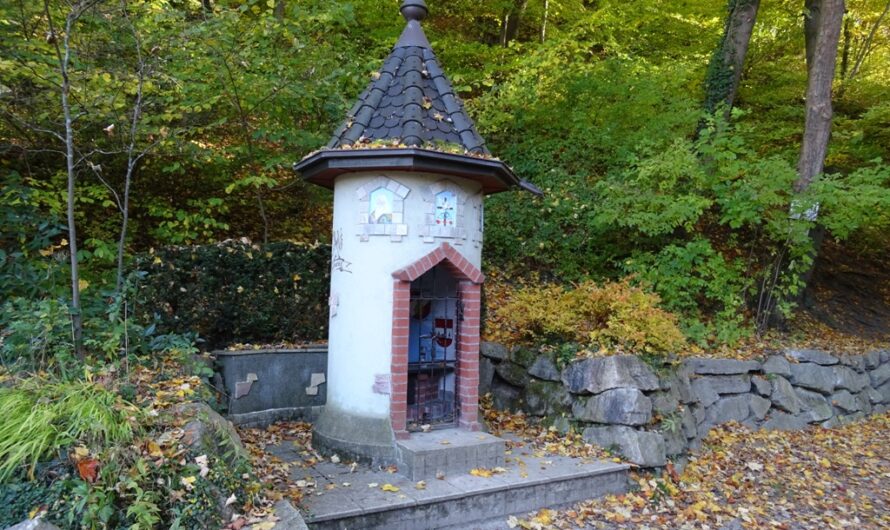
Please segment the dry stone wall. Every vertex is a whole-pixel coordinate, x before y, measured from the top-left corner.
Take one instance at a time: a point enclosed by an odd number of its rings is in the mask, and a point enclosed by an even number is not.
[[[542,418],[564,432],[574,427],[589,442],[618,451],[631,462],[646,467],[661,467],[669,460],[678,461],[697,448],[712,427],[734,420],[754,429],[798,430],[813,425],[831,427],[890,409],[890,350],[877,350],[861,355],[835,355],[819,350],[789,349],[758,361],[699,358],[686,359],[678,366],[651,366],[635,355],[627,355],[575,360],[559,368],[552,355],[525,348],[510,349],[495,343],[481,344],[480,394],[492,393],[495,408],[522,412]]]

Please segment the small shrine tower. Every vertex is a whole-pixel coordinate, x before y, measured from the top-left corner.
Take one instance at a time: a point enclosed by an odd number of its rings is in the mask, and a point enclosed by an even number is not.
[[[393,49],[326,148],[304,158],[294,166],[306,181],[334,190],[327,403],[315,425],[314,442],[317,448],[379,462],[397,461],[397,440],[408,438],[410,433],[442,428],[478,430],[478,395],[483,225],[483,196],[520,187],[539,194],[535,187],[518,179],[507,165],[492,157],[440,66],[420,25],[429,12],[423,0],[405,0],[400,10],[408,23]]]

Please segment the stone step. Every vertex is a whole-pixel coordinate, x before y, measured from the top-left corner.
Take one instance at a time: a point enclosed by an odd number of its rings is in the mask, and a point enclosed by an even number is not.
[[[417,483],[402,474],[368,471],[337,475],[325,475],[324,479],[335,486],[317,488],[322,494],[304,497],[302,506],[306,511],[305,519],[310,529],[317,530],[376,529],[403,530],[497,528],[497,517],[505,520],[510,515],[521,515],[544,508],[562,508],[581,501],[606,495],[626,492],[628,488],[628,465],[555,456],[536,457],[526,454],[508,456],[504,471],[487,477],[464,474],[446,475],[441,479],[426,480],[423,489],[417,488]],[[395,493],[381,490],[385,483],[399,489]]]
[[[412,480],[434,479],[440,473],[451,475],[467,473],[474,468],[492,468],[504,466],[506,441],[487,433],[466,431],[458,429],[449,429],[424,433],[413,433],[410,438],[397,443],[401,460],[400,471]]]

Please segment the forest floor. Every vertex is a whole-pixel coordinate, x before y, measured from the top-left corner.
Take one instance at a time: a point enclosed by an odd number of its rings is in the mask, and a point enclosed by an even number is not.
[[[670,463],[662,474],[634,473],[632,491],[626,494],[587,501],[564,510],[544,510],[506,519],[503,527],[531,529],[764,529],[867,529],[890,528],[890,446],[890,412],[834,429],[816,427],[797,432],[751,431],[735,422],[713,429],[698,452],[680,473]],[[241,429],[241,434],[253,458],[256,470],[270,489],[266,494],[273,498],[289,497],[298,506],[303,496],[324,494],[324,490],[312,481],[292,481],[294,466],[316,466],[326,461],[311,448],[311,425],[304,423],[278,423],[267,429]],[[510,436],[509,450],[530,450],[537,453],[614,459],[611,455],[571,434],[567,436],[527,423],[523,415],[484,409],[492,433]],[[265,448],[291,442],[303,456],[295,462],[283,462]],[[396,473],[395,467],[384,471]]]
[[[753,432],[737,424],[728,424],[711,431],[703,447],[681,474],[669,467],[661,477],[640,475],[635,477],[637,488],[632,493],[588,501],[562,511],[544,510],[520,518],[510,518],[506,524],[511,528],[541,529],[545,528],[644,529],[827,529],[869,529],[890,528],[890,489],[886,485],[890,479],[890,413],[885,413],[835,429],[813,428],[798,432],[760,431]]]

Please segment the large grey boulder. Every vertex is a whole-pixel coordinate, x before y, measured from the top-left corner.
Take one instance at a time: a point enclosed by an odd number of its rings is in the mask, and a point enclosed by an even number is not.
[[[500,361],[507,359],[509,352],[507,348],[503,345],[498,343],[485,341],[480,344],[480,354],[493,360]]]
[[[686,361],[695,374],[704,375],[731,375],[746,374],[753,371],[759,370],[761,366],[759,362],[730,359],[693,358]]]
[[[876,369],[870,372],[869,377],[870,375],[871,385],[875,388],[880,386],[884,383],[890,380],[890,364],[884,364]]]
[[[759,395],[763,397],[770,397],[772,390],[772,386],[770,382],[766,379],[760,376],[753,376],[751,382],[752,382],[753,390]]]
[[[789,377],[791,374],[790,364],[785,357],[778,355],[771,355],[763,364],[763,373],[770,374],[780,375],[784,377]]]
[[[195,455],[216,453],[223,454],[233,449],[238,457],[247,458],[247,453],[233,424],[203,402],[195,402],[178,405],[171,412],[184,423],[182,441]]]
[[[479,362],[479,395],[483,396],[487,394],[491,391],[491,387],[495,370],[495,366],[491,359],[484,357],[480,357]]]
[[[51,523],[47,522],[40,518],[28,519],[6,529],[7,530],[60,530],[59,528]]]
[[[669,392],[658,392],[651,395],[652,405],[654,412],[663,416],[673,413],[679,406],[679,401],[673,393]]]
[[[751,388],[751,376],[747,375],[732,375],[730,376],[704,376],[698,379],[707,381],[711,388],[719,394],[737,394],[750,392]]]
[[[866,370],[866,359],[864,355],[848,354],[843,354],[838,357],[840,364],[852,368],[858,372],[862,372]]]
[[[509,353],[508,360],[509,360],[527,369],[531,366],[538,356],[538,352],[528,347],[519,346],[513,348]]]
[[[547,381],[553,381],[557,382],[561,381],[561,374],[552,358],[547,355],[540,355],[534,362],[528,370],[528,374],[536,378]]]
[[[627,426],[605,426],[603,427],[588,427],[582,433],[582,437],[585,441],[607,449],[617,448],[628,461],[644,467],[660,467],[666,465],[666,452],[664,440],[661,434],[655,432],[639,431]]]
[[[627,425],[646,425],[652,420],[652,401],[636,388],[615,388],[589,398],[578,398],[572,408],[572,414],[577,419],[598,423],[603,423]]]
[[[520,402],[520,388],[515,387],[506,383],[499,378],[495,378],[491,387],[492,400],[494,408],[498,410],[513,411],[519,410]]]
[[[754,418],[758,420],[763,420],[770,409],[772,404],[770,400],[753,394],[749,394],[748,397],[749,409]]]
[[[862,391],[869,383],[869,378],[867,375],[858,373],[853,369],[847,366],[836,366],[833,368],[835,380],[834,383],[836,388],[846,389],[856,393]]]
[[[835,365],[839,363],[839,359],[836,357],[820,350],[808,349],[789,349],[785,351],[785,355],[790,358],[797,360],[800,363],[813,363],[826,366]]]
[[[661,430],[661,432],[664,442],[666,455],[670,456],[674,456],[682,454],[686,451],[687,441],[680,425],[676,425],[671,428],[665,428]]]
[[[571,363],[563,370],[562,381],[568,388],[570,392],[577,394],[598,394],[607,390],[618,388],[635,388],[647,391],[659,389],[659,381],[651,369],[636,356],[622,355],[578,360]]]
[[[873,412],[873,406],[869,397],[864,391],[854,396],[859,405],[859,410],[868,415]]]
[[[696,399],[691,385],[688,368],[684,367],[671,374],[663,379],[662,383],[669,387],[670,391],[683,403],[694,403]]]
[[[879,404],[883,402],[883,397],[880,392],[869,386],[864,389],[861,395],[866,396],[872,405]]]
[[[803,412],[800,416],[810,422],[816,422],[823,421],[833,416],[834,412],[833,408],[826,398],[821,394],[800,388],[794,389],[801,403],[801,408]]]
[[[695,438],[698,433],[696,420],[691,410],[687,407],[685,407],[681,415],[681,422],[684,434],[688,439]]]
[[[736,421],[741,422],[748,418],[750,414],[749,395],[741,395],[722,398],[708,408],[707,413],[706,421],[712,425],[719,425],[731,421]]]
[[[835,387],[835,377],[834,370],[830,367],[812,363],[804,363],[791,365],[791,373],[790,382],[796,386],[802,387],[820,392],[827,395],[832,393]]]
[[[799,398],[792,385],[783,377],[776,375],[772,381],[772,388],[771,399],[773,404],[780,409],[794,415],[798,414],[801,411],[802,405]]]
[[[524,410],[529,414],[533,416],[547,416],[558,415],[567,412],[571,406],[572,402],[572,397],[561,383],[550,382],[535,380],[531,380],[524,389],[521,395],[524,405]]]
[[[881,350],[873,350],[863,355],[864,362],[866,370],[872,370],[878,367],[881,363]]]
[[[692,392],[696,399],[702,406],[706,407],[710,406],[719,399],[719,395],[713,388],[708,380],[703,378],[701,378],[692,380],[691,384]]]
[[[528,384],[529,378],[526,368],[514,363],[506,361],[495,366],[495,373],[508,383],[514,386],[523,387]]]
[[[773,411],[770,416],[761,426],[764,430],[775,430],[788,431],[801,430],[807,426],[807,421],[802,418],[778,411]]]
[[[840,409],[845,413],[850,413],[859,412],[861,409],[861,404],[848,390],[841,390],[830,397],[831,404]]]
[[[875,389],[883,398],[883,404],[890,404],[890,380]]]

